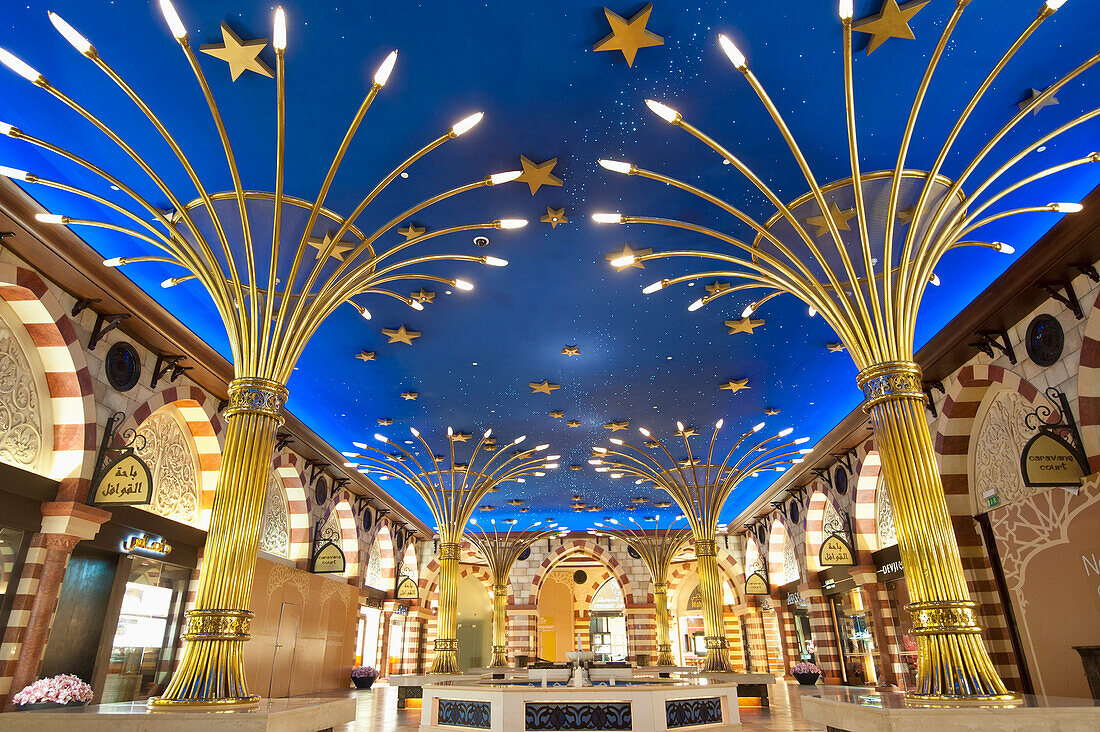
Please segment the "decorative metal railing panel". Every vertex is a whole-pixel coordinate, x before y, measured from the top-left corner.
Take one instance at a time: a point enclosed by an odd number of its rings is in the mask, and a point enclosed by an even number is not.
[[[489,729],[491,721],[491,702],[483,701],[439,699],[437,724],[441,726],[452,726],[479,729]]]
[[[666,728],[673,729],[702,725],[713,724],[722,722],[722,706],[720,697],[669,700],[665,701],[666,717]]]
[[[529,701],[525,705],[525,730],[633,730],[631,705],[629,702],[590,702],[576,703],[554,702],[542,703]]]

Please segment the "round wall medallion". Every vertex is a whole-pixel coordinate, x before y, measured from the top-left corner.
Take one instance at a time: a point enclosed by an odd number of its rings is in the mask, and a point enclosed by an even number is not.
[[[139,382],[141,371],[141,364],[139,356],[135,348],[127,342],[119,341],[111,346],[106,356],[105,363],[105,370],[108,381],[112,387],[121,392],[126,392],[133,388]]]
[[[530,548],[525,548],[520,554],[517,558],[517,561],[524,561],[530,557],[531,552]]]
[[[328,500],[328,485],[324,478],[322,477],[317,480],[315,487],[315,498],[318,505],[322,505]]]
[[[849,480],[847,472],[845,471],[843,467],[838,466],[834,473],[834,485],[836,492],[840,495],[845,495],[849,486]]]
[[[798,502],[794,500],[792,500],[789,505],[788,511],[791,522],[795,524],[799,523],[800,514],[800,510]]]
[[[1032,361],[1042,367],[1050,366],[1057,362],[1061,357],[1064,345],[1064,332],[1061,325],[1056,318],[1048,314],[1042,314],[1035,317],[1028,326],[1026,337],[1026,346],[1027,352]]]
[[[373,524],[373,516],[369,506],[364,506],[362,513],[363,528],[365,532],[370,530]]]
[[[587,573],[583,570],[576,570],[573,575],[573,579],[575,584],[582,584],[587,581]]]
[[[641,559],[641,556],[636,549],[632,546],[627,546],[628,553],[632,558],[637,559]]]

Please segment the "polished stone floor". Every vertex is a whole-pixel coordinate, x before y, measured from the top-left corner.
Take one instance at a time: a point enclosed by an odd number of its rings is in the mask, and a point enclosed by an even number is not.
[[[356,723],[337,728],[339,732],[416,732],[419,726],[420,710],[397,711],[396,706],[396,688],[382,683],[369,690],[348,692],[356,696],[358,702]],[[800,700],[801,694],[797,684],[785,684],[781,682],[772,687],[772,701],[770,709],[741,708],[741,719],[745,731],[821,732],[826,728],[805,721],[802,717]]]

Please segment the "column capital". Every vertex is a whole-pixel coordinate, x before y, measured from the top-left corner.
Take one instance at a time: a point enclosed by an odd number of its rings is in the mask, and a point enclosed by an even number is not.
[[[77,541],[94,539],[103,524],[111,520],[113,514],[100,508],[70,501],[43,502],[40,509],[43,516],[41,533],[47,535],[67,535],[75,537]]]

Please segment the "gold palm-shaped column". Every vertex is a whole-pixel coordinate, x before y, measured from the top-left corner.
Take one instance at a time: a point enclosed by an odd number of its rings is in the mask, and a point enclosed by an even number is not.
[[[114,129],[19,58],[0,48],[0,62],[90,122],[142,170],[146,179],[131,184],[93,162],[4,122],[0,133],[42,148],[104,180],[130,201],[126,206],[86,190],[10,168],[0,168],[0,174],[72,193],[118,214],[115,222],[79,219],[56,214],[39,214],[43,223],[104,228],[136,238],[153,254],[108,259],[106,267],[149,261],[181,267],[185,274],[163,281],[164,288],[195,279],[210,295],[227,332],[235,375],[229,386],[226,441],[194,608],[187,613],[182,659],[162,696],[150,701],[156,706],[220,706],[253,704],[259,698],[248,691],[242,664],[242,645],[249,637],[249,605],[263,503],[276,434],[288,394],[285,385],[302,351],[321,323],[344,303],[351,303],[368,319],[371,314],[352,298],[374,293],[395,298],[419,310],[424,306],[386,287],[409,280],[439,281],[467,291],[473,286],[465,281],[418,273],[414,266],[435,262],[471,262],[499,266],[507,263],[491,257],[430,253],[408,256],[405,250],[446,234],[475,229],[518,228],[527,222],[511,219],[446,227],[394,245],[380,243],[399,224],[430,205],[460,193],[516,179],[518,172],[497,174],[442,192],[396,215],[372,233],[362,231],[354,224],[386,186],[425,154],[470,130],[482,117],[473,114],[415,152],[366,193],[359,205],[346,217],[324,208],[325,200],[345,154],[370,105],[386,83],[396,60],[396,51],[386,56],[335,154],[317,196],[311,203],[284,191],[286,18],[281,8],[276,12],[273,39],[276,61],[274,110],[277,134],[272,192],[246,189],[240,176],[230,137],[182,21],[169,0],[159,0],[162,12],[200,87],[212,117],[233,185],[232,192],[212,192],[161,119],[83,35],[54,13],[48,16],[58,31],[129,99],[171,150],[193,187],[193,193],[174,189],[165,182],[177,172],[159,170]],[[166,213],[137,191],[153,187],[171,208]],[[322,241],[314,229],[328,224],[337,230]]]
[[[1011,58],[1064,0],[1048,0],[979,83],[926,171],[905,167],[917,119],[935,71],[968,0],[958,0],[921,78],[892,168],[872,173],[861,172],[852,71],[852,1],[840,0],[840,16],[843,27],[844,94],[850,179],[820,185],[782,116],[734,43],[724,36],[718,38],[723,51],[761,101],[791,153],[810,192],[790,203],[783,202],[761,177],[725,147],[687,122],[674,108],[652,100],[646,103],[656,115],[704,143],[744,176],[775,207],[775,214],[763,223],[732,204],[689,183],[618,161],[600,161],[610,171],[652,179],[683,190],[718,207],[744,225],[748,238],[678,220],[617,214],[595,214],[601,223],[641,223],[671,227],[709,237],[716,249],[667,251],[639,257],[625,256],[610,262],[615,267],[667,257],[689,257],[718,261],[717,271],[697,272],[649,284],[645,294],[700,277],[731,277],[736,285],[694,301],[687,309],[696,310],[715,298],[741,292],[761,292],[741,313],[745,318],[778,293],[791,293],[828,322],[854,360],[878,441],[913,601],[910,608],[919,645],[917,684],[910,697],[932,701],[951,700],[1012,701],[982,642],[946,504],[924,412],[920,368],[914,361],[914,332],[922,296],[929,283],[938,284],[935,268],[949,249],[976,245],[1011,254],[1010,244],[972,240],[969,234],[989,223],[1026,213],[1080,211],[1079,203],[1055,203],[1007,209],[999,204],[1031,183],[1073,167],[1100,160],[1096,153],[1064,161],[1006,184],[1003,180],[1013,167],[1067,131],[1100,114],[1100,108],[1085,112],[995,163],[991,156],[1010,132],[1100,59],[1100,53],[1089,58],[1026,103],[1001,128],[990,131],[981,150],[950,179],[942,171],[970,115]]]
[[[709,672],[733,672],[729,659],[723,619],[723,587],[718,568],[716,536],[721,511],[727,499],[745,478],[757,476],[763,471],[784,469],[787,464],[799,462],[808,449],[799,449],[809,438],[783,441],[793,430],[789,428],[762,439],[750,439],[764,428],[764,423],[760,423],[737,439],[720,462],[715,462],[715,446],[724,421],[718,420],[705,457],[694,455],[682,423],[677,423],[678,434],[683,441],[687,457],[677,460],[663,442],[644,429],[639,430],[647,440],[646,450],[616,438],[611,438],[612,448],[593,447],[594,457],[588,461],[613,477],[633,476],[669,493],[684,515],[694,539],[704,615],[706,653],[703,670]]]
[[[525,550],[541,539],[556,535],[563,535],[568,532],[568,528],[560,527],[554,522],[536,522],[519,532],[513,532],[517,519],[504,520],[509,528],[502,532],[497,528],[495,519],[491,519],[492,530],[480,525],[475,517],[469,521],[481,530],[468,531],[465,536],[486,561],[491,575],[493,598],[493,634],[491,667],[507,667],[506,633],[507,589],[510,574],[516,562]],[[550,455],[549,459],[558,457]]]
[[[418,450],[410,451],[380,434],[375,435],[376,440],[388,445],[394,452],[377,449],[364,443],[353,443],[362,453],[347,452],[346,456],[362,461],[359,465],[360,471],[386,479],[400,479],[419,493],[428,505],[436,522],[440,547],[439,561],[440,567],[437,637],[434,644],[435,652],[431,673],[460,674],[457,662],[457,582],[461,545],[466,525],[482,498],[506,481],[525,482],[529,476],[543,477],[546,469],[556,469],[559,455],[541,456],[548,446],[544,444],[525,450],[515,449],[507,458],[497,463],[505,450],[498,451],[482,464],[477,466],[477,459],[492,431],[486,430],[466,463],[456,460],[455,443],[459,437],[448,427],[448,455],[437,456],[415,428],[410,431],[427,453],[420,459]],[[526,438],[521,435],[508,446],[518,446]]]
[[[687,525],[677,526],[676,522],[685,517],[681,515],[664,527],[659,526],[659,517],[653,517],[654,526],[647,530],[632,517],[628,519],[635,526],[630,526],[613,518],[607,519],[611,526],[598,522],[590,533],[616,538],[624,542],[639,555],[651,574],[656,611],[657,666],[673,666],[674,662],[671,650],[668,607],[667,582],[668,573],[671,563],[691,536],[691,530]]]

